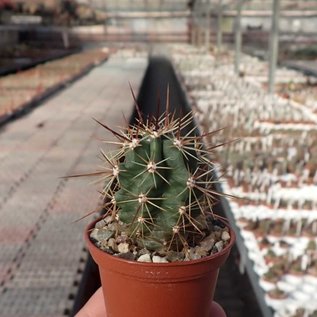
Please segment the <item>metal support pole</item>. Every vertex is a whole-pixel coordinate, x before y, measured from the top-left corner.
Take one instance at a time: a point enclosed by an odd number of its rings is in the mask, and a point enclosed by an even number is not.
[[[202,33],[201,35],[202,30],[201,26],[202,20],[202,14],[201,5],[202,7],[201,1],[198,1],[197,6],[197,32],[198,44],[199,48],[202,44]]]
[[[200,33],[200,29],[198,17],[197,17],[196,32],[196,46],[199,47],[200,47],[201,43],[199,42],[201,42]]]
[[[192,15],[191,19],[191,23],[190,38],[190,43],[193,45],[195,45],[195,25],[194,18]]]
[[[272,10],[272,22],[270,40],[269,66],[269,76],[268,81],[269,79],[268,91],[270,94],[274,94],[275,78],[275,74],[277,62],[278,55],[279,33],[279,27],[280,5],[280,0],[274,0]]]
[[[238,74],[239,74],[240,66],[240,60],[242,41],[241,22],[241,12],[242,8],[243,0],[238,0],[237,7],[237,12],[235,24],[235,56],[234,65],[235,73]]]
[[[103,0],[102,4],[103,6],[103,12],[105,15],[107,11],[106,0]],[[107,20],[105,17],[104,24],[104,33],[106,36],[107,32]]]
[[[210,33],[211,15],[211,5],[210,0],[208,0],[207,6],[206,19],[205,36],[205,44],[207,52],[209,52],[210,48]]]
[[[199,47],[202,46],[203,43],[202,34],[203,36],[202,31],[203,20],[202,11],[202,4],[200,0],[197,5],[197,31],[198,45]]]
[[[218,8],[217,21],[217,47],[218,51],[221,51],[222,45],[222,0],[219,0]]]
[[[197,25],[195,25],[194,32],[194,45],[197,46],[198,46],[198,30]]]
[[[196,1],[193,6],[192,13],[192,44],[196,46],[197,46],[198,42],[197,25],[198,24],[197,19],[197,6]]]

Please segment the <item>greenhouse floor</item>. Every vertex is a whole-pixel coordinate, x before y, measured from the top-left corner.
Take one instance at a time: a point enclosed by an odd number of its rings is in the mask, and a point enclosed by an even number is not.
[[[61,178],[66,175],[91,171],[97,167],[100,138],[109,138],[106,131],[93,121],[92,118],[111,123],[112,127],[125,125],[123,114],[128,118],[133,110],[133,102],[128,84],[129,80],[137,95],[147,64],[147,59],[143,57],[123,56],[119,55],[91,71],[84,77],[44,102],[27,115],[3,126],[0,132],[0,234],[0,316],[6,317],[23,316],[38,316],[55,317],[68,315],[72,305],[72,296],[76,291],[87,254],[84,250],[83,229],[90,220],[86,219],[79,222],[74,221],[95,208],[98,201],[96,186],[92,186],[87,179],[73,180]]]

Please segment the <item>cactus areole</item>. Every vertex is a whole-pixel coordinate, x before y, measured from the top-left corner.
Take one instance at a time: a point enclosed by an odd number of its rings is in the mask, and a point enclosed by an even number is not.
[[[105,184],[102,193],[105,199],[106,218],[110,216],[117,222],[116,231],[123,232],[133,244],[151,251],[186,250],[190,246],[196,245],[209,235],[214,222],[212,207],[216,199],[220,194],[214,191],[214,165],[210,160],[211,149],[206,148],[203,142],[204,135],[195,135],[196,130],[191,128],[194,119],[191,112],[182,118],[176,119],[167,111],[162,116],[145,120],[140,116],[136,124],[130,126],[123,132],[117,132],[99,122],[103,127],[112,132],[117,139],[118,149],[110,153],[101,152],[107,166],[102,174],[104,174]]]

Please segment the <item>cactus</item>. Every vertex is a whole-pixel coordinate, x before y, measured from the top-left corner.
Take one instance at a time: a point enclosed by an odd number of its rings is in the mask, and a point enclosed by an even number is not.
[[[126,131],[117,132],[100,122],[95,120],[112,133],[119,140],[115,143],[120,145],[118,150],[108,154],[101,152],[104,159],[109,167],[105,173],[106,182],[102,192],[105,199],[107,214],[117,219],[121,223],[123,230],[136,245],[157,251],[164,249],[177,250],[199,242],[208,234],[208,224],[212,218],[212,206],[218,193],[213,190],[214,178],[213,172],[214,166],[209,157],[213,148],[207,149],[202,142],[205,135],[194,135],[194,130],[189,128],[194,119],[191,112],[181,119],[175,119],[175,116],[169,113],[169,106],[167,105],[166,113],[157,118],[149,118],[144,122],[137,106],[139,117],[136,124],[130,125]]]
[[[117,138],[116,142],[110,141],[105,143],[120,145],[118,149],[107,154],[101,149],[101,155],[106,165],[103,170],[94,173],[66,176],[71,177],[102,175],[104,186],[101,192],[105,202],[103,208],[106,212],[104,218],[111,218],[107,223],[116,224],[111,226],[111,232],[115,229],[117,237],[121,235],[127,237],[132,245],[152,251],[185,251],[197,245],[213,231],[226,227],[222,223],[214,219],[212,208],[218,195],[224,195],[214,190],[214,185],[217,181],[214,173],[215,165],[209,158],[214,148],[224,144],[219,144],[206,149],[203,139],[219,130],[198,135],[192,111],[182,118],[175,119],[175,115],[169,112],[168,92],[166,110],[161,116],[151,117],[144,121],[132,90],[131,91],[135,101],[138,117],[135,124],[129,126],[126,131],[116,131],[95,119],[102,126],[109,131]],[[218,232],[217,241],[222,234]]]

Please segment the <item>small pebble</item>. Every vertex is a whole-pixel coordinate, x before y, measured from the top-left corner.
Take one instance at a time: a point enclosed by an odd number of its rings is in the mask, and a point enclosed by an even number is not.
[[[216,249],[217,247],[218,252],[222,251],[223,247],[224,246],[223,241],[218,241],[215,245]]]
[[[90,234],[90,238],[94,239],[94,240],[98,241],[98,236],[97,236],[99,229],[95,229],[97,228],[93,229],[91,233]]]
[[[210,251],[215,244],[215,236],[213,232],[212,234],[211,234],[204,239],[204,240],[200,242],[200,246],[206,250],[207,252]]]
[[[220,231],[222,231],[222,228],[220,226],[214,225],[213,230],[217,232]]]
[[[200,255],[195,252],[195,248],[191,248],[190,247],[189,252],[187,252],[185,260],[193,260],[200,259],[201,257],[201,255]]]
[[[157,256],[153,256],[152,260],[154,264],[155,263],[169,263],[167,259],[164,257]]]
[[[201,257],[203,257],[207,256],[207,254],[209,250],[207,251],[205,248],[198,246],[194,248],[195,252],[195,254],[196,254]]]
[[[141,255],[137,260],[139,262],[152,262],[150,254],[143,254],[145,255]]]
[[[120,258],[121,258],[132,261],[135,260],[135,255],[131,252],[127,252],[125,253],[120,253],[116,255]]]
[[[114,219],[113,218],[110,214],[109,217],[108,215],[105,219],[104,217],[104,220],[107,224],[112,223]]]
[[[129,252],[129,244],[127,243],[120,243],[118,246],[118,252],[121,253],[125,253]]]
[[[223,231],[221,237],[222,240],[225,241],[231,240],[230,239],[230,235],[227,231]]]
[[[150,254],[150,251],[145,248],[141,249],[138,253],[140,256],[146,254]]]
[[[128,237],[123,231],[120,236],[116,237],[116,241],[119,245],[119,243],[127,242],[125,241],[129,238]]]
[[[106,229],[99,229],[97,233],[97,240],[99,241],[108,240],[114,236],[114,231],[113,231]]]
[[[104,243],[98,242],[96,245],[102,250],[108,253],[109,254],[113,255],[114,254],[116,253],[110,248],[106,245]]]
[[[115,222],[108,224],[107,227],[109,230],[116,231],[118,230],[118,223],[116,222]]]
[[[169,262],[183,261],[184,260],[184,256],[185,256],[183,252],[169,251],[168,250],[166,257]]]
[[[95,224],[95,228],[100,229],[101,229],[106,226],[107,223],[106,223],[105,219],[103,219],[99,221]]]
[[[113,251],[118,252],[118,246],[114,238],[110,238],[108,242],[108,245]]]

